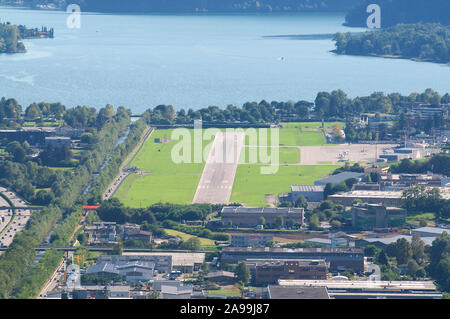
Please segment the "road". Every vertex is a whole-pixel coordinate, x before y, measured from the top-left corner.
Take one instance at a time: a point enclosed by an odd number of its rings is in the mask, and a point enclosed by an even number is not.
[[[64,282],[64,275],[65,269],[67,269],[69,259],[70,261],[73,255],[73,252],[68,252],[68,256],[63,258],[62,262],[60,264],[55,270],[49,280],[45,283],[38,296],[37,299],[45,299],[48,294],[48,292],[53,291],[57,289],[60,284],[61,286]]]
[[[122,164],[119,170],[119,174],[118,175],[111,184],[108,189],[103,196],[103,199],[106,200],[111,198],[120,186],[123,181],[132,173],[125,171],[124,172],[124,168],[128,166],[131,161],[134,157],[140,150],[146,141],[150,136],[154,130],[153,128],[147,127],[139,144],[135,148],[128,156]]]
[[[0,229],[0,233],[2,234],[0,238],[0,247],[5,248],[9,247],[17,233],[24,229],[28,221],[31,216],[31,211],[28,207],[24,200],[15,194],[0,186],[0,192],[4,194],[12,203],[16,207],[21,207],[16,209],[16,215],[12,216],[13,214],[12,209],[8,210],[1,210],[0,215],[5,216],[5,222],[1,224]],[[5,207],[10,205],[2,198],[1,205]],[[8,220],[6,223],[6,219]]]

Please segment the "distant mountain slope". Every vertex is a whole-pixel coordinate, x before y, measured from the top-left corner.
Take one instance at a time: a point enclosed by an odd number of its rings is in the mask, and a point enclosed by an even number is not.
[[[211,12],[288,12],[311,11],[347,11],[363,0],[22,0],[24,5],[34,7],[41,5],[55,4],[57,8],[64,9],[68,4],[75,3],[80,4],[83,11],[106,12]],[[0,4],[15,4],[18,0],[0,0]]]
[[[365,0],[360,4],[351,10],[350,10],[346,17],[346,25],[354,27],[365,27],[367,18],[369,14],[365,11],[369,4],[376,3],[380,5],[381,9],[381,21],[382,27],[387,27],[399,24],[430,23],[440,23],[444,25],[450,25],[450,0],[376,0]]]

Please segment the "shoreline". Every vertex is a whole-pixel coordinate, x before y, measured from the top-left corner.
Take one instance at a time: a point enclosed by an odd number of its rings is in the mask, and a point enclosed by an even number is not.
[[[337,55],[346,56],[353,56],[370,57],[374,57],[387,59],[404,60],[408,60],[416,62],[423,62],[439,64],[444,65],[449,65],[450,67],[450,61],[448,62],[439,62],[427,59],[422,59],[414,57],[409,57],[393,55],[389,55],[371,54],[355,54],[343,53],[339,53],[335,50],[328,51]]]

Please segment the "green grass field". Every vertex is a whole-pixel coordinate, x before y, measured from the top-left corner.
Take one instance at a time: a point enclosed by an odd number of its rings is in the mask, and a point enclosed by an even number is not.
[[[169,143],[154,143],[155,138],[164,138],[165,135],[169,140],[173,130],[157,130],[149,138],[142,149],[129,165],[134,166],[147,173],[144,175],[133,175],[128,177],[120,187],[114,196],[121,200],[125,205],[136,208],[141,207],[146,207],[158,202],[167,202],[181,204],[187,204],[191,203],[203,170],[204,163],[186,163],[176,164],[172,159],[172,149],[179,141],[172,141]],[[203,143],[203,148],[210,143],[207,141]],[[193,160],[193,151],[190,157]],[[191,136],[193,140],[193,134]]]
[[[146,207],[158,202],[167,202],[179,204],[190,204],[193,198],[204,167],[204,163],[187,163],[175,164],[172,159],[172,150],[179,141],[173,141],[163,144],[154,142],[155,138],[171,138],[172,130],[156,130],[146,142],[141,150],[130,164],[144,171],[143,175],[131,175],[123,183],[114,196],[130,207]],[[265,166],[257,155],[256,164],[242,164],[238,166],[231,201],[243,203],[250,206],[265,205],[265,194],[276,194],[289,191],[292,184],[312,184],[316,180],[328,175],[339,166],[328,165],[306,166],[293,165],[287,166],[280,166],[278,173],[271,175],[264,175],[260,173],[261,164]],[[286,128],[279,131],[280,135],[278,146],[293,146],[291,147],[270,148],[270,151],[279,150],[279,161],[281,165],[299,163],[301,154],[297,146],[303,146],[326,145],[326,140],[323,132],[305,132],[298,128]],[[246,146],[241,153],[241,162],[249,163],[250,148]],[[270,130],[266,129],[255,130],[258,134],[265,130],[268,135],[268,145],[271,145]],[[247,136],[246,145],[255,145],[254,141],[250,141]],[[211,142],[203,141],[203,148]],[[189,130],[193,139],[192,130]],[[260,144],[257,139],[256,145]]]
[[[264,148],[250,147],[246,147],[242,149],[240,156],[240,163],[253,164],[263,164],[264,162],[259,155],[262,150],[269,158],[273,154],[273,152],[279,151],[279,163],[283,163],[294,164],[300,162],[300,150],[297,148]]]
[[[285,166],[280,166],[278,172],[274,175],[262,175],[260,172],[260,165],[239,165],[237,171],[231,198],[231,202],[237,202],[246,204],[248,206],[266,206],[265,197],[266,194],[276,194],[290,191],[291,185],[296,184],[313,184],[315,180],[328,176],[332,172],[340,166],[332,165],[302,166],[297,165]]]
[[[318,146],[327,145],[325,135],[321,132],[315,132],[317,131],[309,132],[302,131],[298,128],[284,128],[279,130],[279,146]],[[261,145],[266,146],[276,146],[275,140],[273,141],[272,136],[273,132],[269,129],[257,129],[257,142],[253,141],[249,136],[246,136],[245,141],[245,145],[256,146],[256,145],[261,146]],[[266,136],[267,140],[267,144],[263,142],[264,140],[263,136]]]
[[[284,127],[299,128],[307,128],[305,127],[314,128],[318,128],[322,127],[322,123],[320,122],[281,122],[283,123],[279,123]],[[331,128],[337,125],[341,127],[345,127],[345,123],[343,122],[325,122],[324,125],[326,127]]]
[[[196,237],[197,238],[200,240],[200,244],[202,248],[204,248],[215,247],[215,243],[214,240],[199,237],[185,233],[170,229],[164,229],[167,234],[171,236],[177,236],[181,238],[182,238],[183,241],[187,241],[188,239]]]

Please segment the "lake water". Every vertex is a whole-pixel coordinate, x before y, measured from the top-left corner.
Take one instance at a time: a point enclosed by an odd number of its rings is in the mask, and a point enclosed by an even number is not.
[[[369,94],[375,91],[408,93],[432,88],[442,93],[448,92],[450,81],[450,67],[445,65],[368,57],[337,56],[330,52],[335,46],[330,39],[315,39],[296,40],[285,38],[265,38],[273,35],[328,34],[340,31],[358,32],[363,30],[343,27],[344,13],[277,15],[118,15],[83,14],[80,29],[71,29],[66,26],[67,13],[63,12],[40,11],[0,8],[0,19],[15,24],[24,24],[30,27],[55,27],[55,39],[25,40],[28,54],[0,55],[0,96],[15,97],[24,107],[35,101],[61,102],[67,106],[85,105],[101,107],[109,103],[115,106],[123,105],[137,113],[160,104],[171,104],[176,108],[198,108],[213,105],[224,107],[229,104],[241,105],[246,101],[275,100],[282,101],[303,99],[313,101],[318,91],[342,89],[352,97]]]

